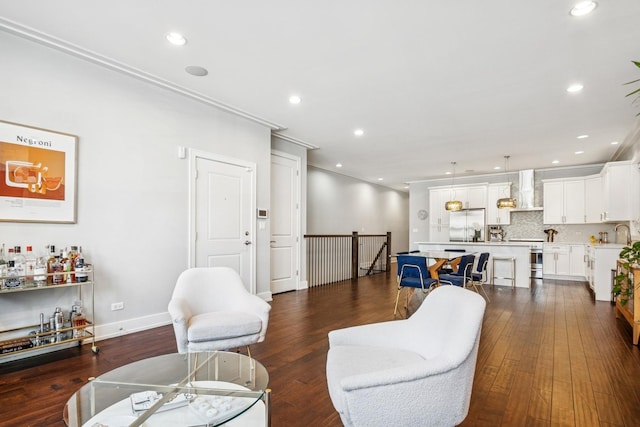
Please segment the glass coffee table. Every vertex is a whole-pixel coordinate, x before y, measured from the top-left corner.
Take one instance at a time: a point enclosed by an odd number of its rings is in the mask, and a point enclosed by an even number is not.
[[[138,426],[149,427],[172,426],[216,426],[224,424],[228,426],[270,426],[270,391],[268,387],[268,374],[264,366],[254,359],[238,353],[224,352],[169,354],[138,361],[118,368],[97,377],[75,392],[64,406],[63,419],[68,427],[105,427]]]

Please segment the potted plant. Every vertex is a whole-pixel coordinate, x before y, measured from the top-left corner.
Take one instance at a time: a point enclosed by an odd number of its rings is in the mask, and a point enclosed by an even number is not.
[[[620,295],[620,301],[621,305],[625,306],[633,294],[633,290],[632,286],[629,286],[629,274],[631,267],[640,268],[640,241],[638,241],[629,246],[625,246],[621,251],[619,255],[620,259],[623,260],[622,266],[624,270],[614,277],[614,284],[612,288],[612,292],[616,297]],[[623,286],[626,280],[627,285]]]

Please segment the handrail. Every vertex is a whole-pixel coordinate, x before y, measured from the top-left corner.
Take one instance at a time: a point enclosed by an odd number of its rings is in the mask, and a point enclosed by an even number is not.
[[[307,280],[310,287],[347,280],[357,280],[359,276],[369,275],[375,272],[390,272],[391,244],[391,233],[381,234],[360,234],[354,231],[350,234],[308,234],[303,236],[307,242]]]

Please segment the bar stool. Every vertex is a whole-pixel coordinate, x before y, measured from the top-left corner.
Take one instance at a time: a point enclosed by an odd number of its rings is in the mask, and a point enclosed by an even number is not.
[[[495,279],[499,279],[510,280],[512,288],[515,288],[516,266],[516,258],[512,256],[511,257],[507,256],[492,256],[492,285],[496,284],[495,283]],[[500,277],[496,276],[495,267],[495,262],[509,262],[511,268],[510,272],[510,276]]]

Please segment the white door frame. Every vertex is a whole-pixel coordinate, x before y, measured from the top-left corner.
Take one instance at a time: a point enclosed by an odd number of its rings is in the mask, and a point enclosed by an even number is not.
[[[199,150],[189,149],[188,191],[189,195],[188,234],[188,264],[189,268],[195,267],[196,259],[195,255],[196,251],[196,179],[197,174],[196,163],[198,158],[224,163],[246,168],[251,171],[251,212],[250,235],[252,236],[253,242],[249,249],[251,254],[250,273],[250,281],[248,288],[252,294],[256,294],[256,214],[256,163]]]
[[[302,184],[301,157],[281,151],[272,149],[271,154],[285,158],[296,162],[296,169],[298,173],[296,177],[297,183],[297,193],[295,195],[298,207],[296,210],[297,219],[297,227],[296,232],[297,236],[296,247],[296,290],[300,290],[302,281],[301,277],[302,271],[301,265],[302,255],[301,251],[302,245],[302,225],[301,216],[302,208],[301,204]]]

